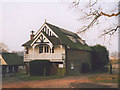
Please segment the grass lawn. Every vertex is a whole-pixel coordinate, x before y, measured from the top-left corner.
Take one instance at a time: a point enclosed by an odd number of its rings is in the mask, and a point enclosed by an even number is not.
[[[25,80],[45,80],[52,79],[61,78],[65,76],[56,76],[58,75],[54,76],[31,76],[27,75],[24,73],[17,73],[16,76],[20,78],[18,79]]]
[[[16,73],[16,76],[22,76],[26,75],[26,73]]]
[[[89,77],[89,80],[96,82],[109,83],[118,83],[118,81],[120,81],[120,77],[119,75],[115,75],[105,74],[99,74],[101,75],[92,76],[94,77]],[[119,80],[118,80],[118,79],[119,79]],[[119,83],[120,83],[120,82],[119,82]]]

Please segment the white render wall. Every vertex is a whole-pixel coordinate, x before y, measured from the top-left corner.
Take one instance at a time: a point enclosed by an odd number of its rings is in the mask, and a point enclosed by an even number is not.
[[[54,60],[57,61],[62,61],[63,57],[64,54],[65,56],[65,47],[61,45],[57,45],[55,46],[54,47],[54,53],[50,53],[50,46],[49,49],[49,53],[45,53],[44,50],[44,45],[43,48],[43,53],[39,53],[39,46],[37,46],[34,48],[34,52],[32,47],[29,47],[29,49],[28,54],[24,54],[24,61],[29,61],[39,59],[49,60],[54,61]],[[64,56],[64,58],[65,58],[65,57]]]
[[[7,65],[7,64],[3,58],[2,59],[2,55],[0,55],[0,61],[1,59],[0,65]]]

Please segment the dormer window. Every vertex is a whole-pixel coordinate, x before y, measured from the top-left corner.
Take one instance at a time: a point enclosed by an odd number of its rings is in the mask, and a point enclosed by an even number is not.
[[[68,35],[67,36],[68,38],[75,43],[77,42],[77,39],[75,37]]]

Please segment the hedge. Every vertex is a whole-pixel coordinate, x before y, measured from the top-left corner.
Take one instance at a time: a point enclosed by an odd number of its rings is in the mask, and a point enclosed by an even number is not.
[[[46,76],[50,75],[50,66],[52,63],[51,64],[49,60],[33,60],[35,61],[31,61],[30,64],[30,75],[33,76]]]

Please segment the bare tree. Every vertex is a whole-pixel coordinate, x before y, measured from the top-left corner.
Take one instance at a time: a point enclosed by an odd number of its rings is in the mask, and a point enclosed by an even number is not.
[[[76,33],[80,34],[80,33],[88,31],[89,29],[98,24],[102,24],[98,21],[102,20],[102,18],[108,18],[106,19],[111,18],[118,18],[115,20],[118,20],[119,14],[120,16],[119,3],[117,2],[115,3],[115,7],[111,7],[108,2],[108,6],[109,6],[111,10],[107,11],[106,9],[105,11],[105,7],[103,2],[98,2],[101,0],[89,0],[89,2],[84,2],[84,6],[83,3],[79,0],[75,0],[72,4],[72,6],[76,11],[80,13],[80,19],[78,20],[82,20],[88,22],[83,25],[83,27]],[[102,34],[101,32],[100,37],[104,36],[105,35],[110,35],[110,36],[114,34],[115,32],[119,30],[120,26],[119,23],[111,22],[114,24],[107,28],[104,28]]]
[[[8,46],[4,43],[2,42],[0,42],[0,48],[2,51],[3,52],[8,52],[9,50]]]

